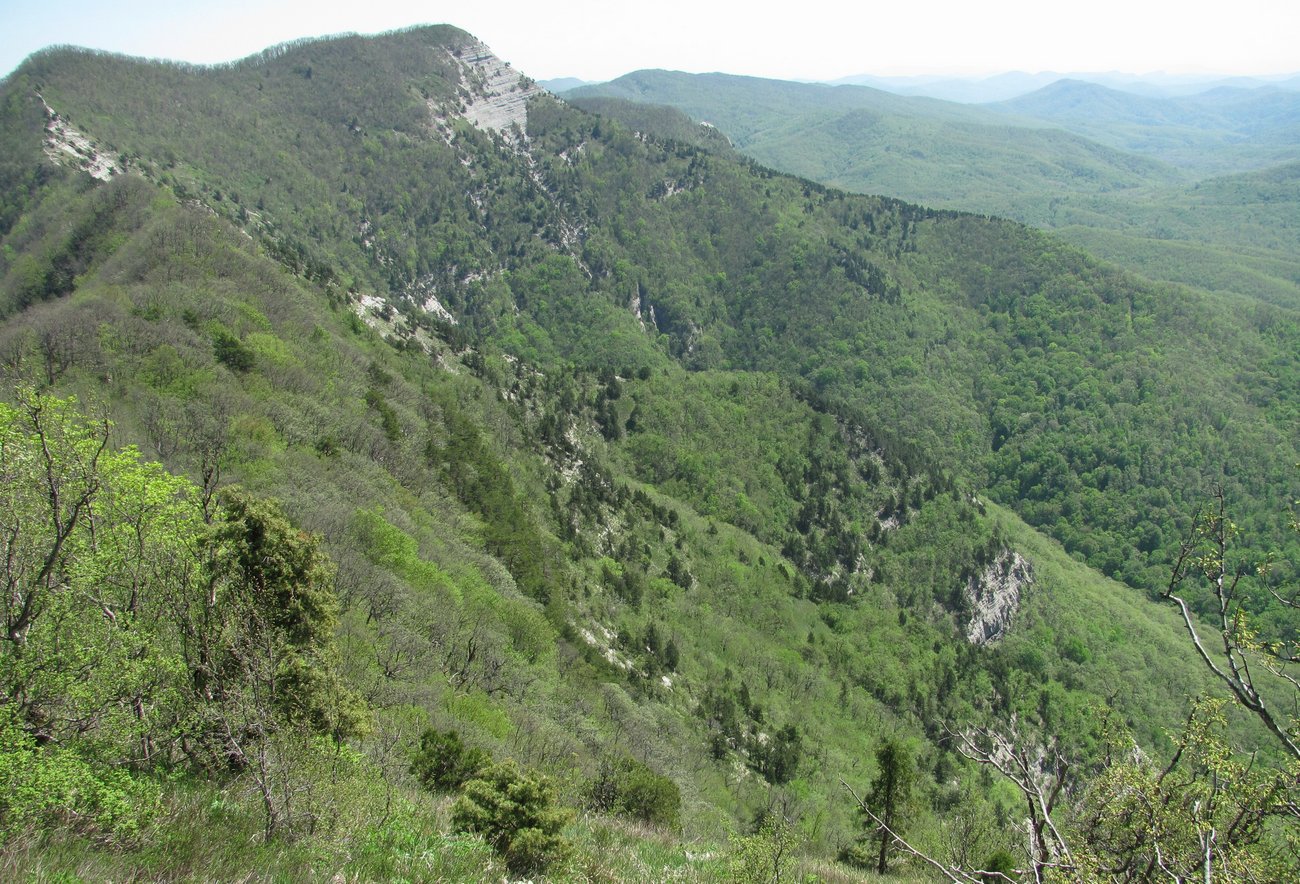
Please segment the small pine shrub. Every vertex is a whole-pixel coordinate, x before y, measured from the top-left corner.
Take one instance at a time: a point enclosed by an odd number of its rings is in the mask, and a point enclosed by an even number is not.
[[[429,727],[422,734],[419,747],[414,754],[410,771],[427,790],[437,793],[455,792],[491,762],[491,756],[482,749],[465,746],[455,731],[442,732]]]
[[[511,873],[529,874],[541,871],[563,858],[568,846],[560,834],[570,815],[566,809],[556,807],[551,782],[543,775],[522,771],[512,759],[489,766],[465,783],[462,793],[453,806],[451,820],[455,830],[480,834],[506,862]]]
[[[237,337],[226,329],[218,329],[213,336],[214,353],[218,361],[237,373],[245,373],[251,370],[255,364],[255,357],[252,351]]]

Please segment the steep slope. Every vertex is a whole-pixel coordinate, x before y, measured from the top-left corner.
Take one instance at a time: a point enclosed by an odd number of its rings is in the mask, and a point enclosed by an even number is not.
[[[1272,184],[1239,188],[1183,183],[1180,175],[1232,172],[1295,156],[1287,121],[1296,94],[1267,89],[1216,91],[1201,97],[1173,100],[1132,95],[1089,83],[1063,82],[1024,98],[1026,115],[1007,115],[1011,104],[977,108],[891,96],[872,91],[725,77],[643,72],[571,94],[575,96],[619,93],[629,100],[665,103],[722,126],[743,153],[786,171],[857,192],[880,193],[981,213],[994,213],[1058,231],[1067,239],[1141,274],[1233,296],[1295,305],[1300,295],[1290,264],[1299,245],[1291,219],[1291,199],[1282,182],[1289,164],[1253,172]],[[1031,126],[1034,109],[1041,109],[1043,124],[1083,127],[1093,141]],[[1189,165],[1186,172],[1118,148],[1153,151],[1175,149],[1169,161]]]
[[[1047,723],[1086,756],[1092,738],[1090,704],[1111,700],[1149,746],[1184,713],[1179,686],[1200,687],[1168,612],[1083,567],[1008,513],[979,501],[990,492],[1066,542],[1071,552],[1138,586],[1160,582],[1165,551],[1209,480],[1223,482],[1265,542],[1280,535],[1274,498],[1295,458],[1290,386],[1267,404],[1214,360],[1249,356],[1260,370],[1287,376],[1293,362],[1258,346],[1249,323],[1186,294],[1144,285],[1017,225],[833,192],[677,141],[668,142],[557,103],[455,28],[289,45],[225,68],[197,69],[68,50],[38,55],[4,85],[3,245],[0,268],[6,383],[30,380],[110,408],[120,435],[202,484],[235,482],[280,500],[298,525],[318,532],[338,567],[340,670],[369,705],[375,730],[358,741],[357,816],[332,820],[327,864],[366,877],[395,875],[363,864],[389,813],[383,788],[410,789],[409,752],[428,723],[560,777],[568,801],[592,804],[603,773],[629,756],[678,785],[687,835],[715,835],[780,804],[821,854],[850,841],[857,826],[838,780],[867,780],[871,748],[893,735],[908,739],[923,772],[921,828],[934,834],[956,804],[992,818],[1010,805],[996,790],[953,792],[962,765],[942,729],[978,707]],[[969,586],[1016,548],[1036,573],[1004,641],[984,648],[967,642]],[[49,109],[129,170],[101,183],[45,154]],[[257,804],[239,792],[206,813],[229,832],[257,817]],[[574,874],[614,876],[597,845]],[[1116,610],[1111,631],[1088,629],[1092,606]],[[404,792],[403,826],[430,812]],[[1288,317],[1273,317],[1272,331],[1289,341]],[[1006,833],[990,832],[980,846],[1003,847]]]
[[[1038,524],[1055,525],[1075,481],[1029,481],[1063,468],[1100,494],[1096,512],[1055,527],[1072,546],[1085,537],[1136,582],[1146,584],[1140,499],[1152,485],[1166,489],[1185,512],[1210,481],[1223,481],[1265,511],[1285,478],[1289,424],[1285,352],[1271,365],[1281,409],[1260,410],[1257,385],[1239,385],[1234,365],[1270,351],[1257,328],[1289,327],[1290,315],[1233,316],[1211,303],[1144,286],[1013,224],[936,213],[881,199],[856,199],[764,173],[682,145],[665,147],[540,97],[528,106],[527,129],[477,129],[471,119],[484,82],[461,58],[482,49],[430,45],[416,30],[379,45],[357,38],[307,44],[225,69],[190,71],[82,53],[37,58],[13,85],[39,85],[45,101],[124,156],[140,155],[165,127],[150,125],[150,80],[209,96],[168,117],[191,138],[184,155],[145,168],[269,238],[277,254],[370,313],[386,299],[407,314],[396,330],[447,319],[422,307],[436,303],[469,335],[485,336],[540,366],[561,358],[595,370],[617,370],[675,357],[694,369],[725,367],[771,370],[804,385],[894,444],[896,456],[1004,489],[1005,500],[1050,499]],[[1115,432],[1141,447],[1157,427],[1169,427],[1181,441],[1141,455],[1143,479],[1115,487],[1098,456],[1041,439],[1011,458],[1003,444],[1023,414],[1042,414],[1067,437]],[[1063,394],[1088,380],[1121,391],[1122,410],[1091,394],[1077,398],[1078,434]],[[1058,379],[1056,390],[1025,385],[1031,365]],[[1224,415],[1224,437],[1193,415]],[[349,75],[358,64],[378,74],[363,86]],[[204,104],[222,115],[218,126],[202,122]],[[144,84],[135,92],[117,83],[121,77]],[[1144,392],[1153,384],[1167,393],[1156,400]],[[414,70],[417,94],[402,91]],[[1230,449],[1240,466],[1223,470]],[[104,108],[126,95],[120,113]]]
[[[576,89],[565,95],[580,106],[591,97],[604,96],[672,106],[722,129],[741,151],[763,163],[837,187],[868,193],[880,193],[934,206],[1008,215],[1032,222],[1052,199],[1075,193],[1095,194],[1152,183],[1169,183],[1179,179],[1173,169],[1023,120],[1009,120],[983,109],[930,99],[902,97],[866,87],[801,84],[717,74],[694,75],[643,70],[600,85]]]
[[[697,122],[680,110],[664,105],[646,104],[619,98],[596,97],[571,100],[572,103],[592,113],[613,118],[635,131],[653,133],[656,137],[681,142],[716,153],[729,154],[733,147],[728,137],[711,124]]]

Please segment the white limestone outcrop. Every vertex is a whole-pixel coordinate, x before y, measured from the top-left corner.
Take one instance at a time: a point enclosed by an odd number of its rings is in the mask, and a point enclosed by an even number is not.
[[[498,57],[482,42],[477,41],[457,50],[451,55],[461,70],[461,88],[470,96],[461,115],[482,131],[496,131],[509,141],[526,140],[528,101],[545,91]]]
[[[994,644],[1008,633],[1024,592],[1034,581],[1032,566],[1020,553],[1004,548],[980,573],[970,577],[965,588],[965,594],[973,612],[966,629],[967,638],[970,643],[978,645]]]
[[[56,163],[63,165],[72,164],[99,180],[107,181],[124,170],[124,165],[115,154],[98,146],[87,136],[73,127],[41,98],[47,117],[44,149],[47,156]]]

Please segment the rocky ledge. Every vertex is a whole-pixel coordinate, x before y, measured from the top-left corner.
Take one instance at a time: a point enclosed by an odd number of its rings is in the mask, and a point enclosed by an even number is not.
[[[1023,594],[1034,582],[1033,569],[1029,562],[1017,552],[1004,548],[981,572],[970,577],[964,591],[972,613],[966,628],[967,639],[971,644],[982,645],[994,644],[1007,634],[1020,604]]]

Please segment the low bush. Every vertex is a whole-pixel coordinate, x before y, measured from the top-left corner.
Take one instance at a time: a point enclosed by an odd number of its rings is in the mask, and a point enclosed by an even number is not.
[[[414,755],[410,770],[423,786],[431,792],[454,792],[492,761],[490,754],[481,749],[465,746],[457,732],[451,731],[442,732],[429,727],[421,736],[420,744]]]
[[[640,761],[626,756],[602,763],[599,774],[587,784],[587,795],[590,806],[597,810],[616,813],[673,829],[680,825],[681,797],[679,787],[669,778],[657,773]]]
[[[512,759],[486,767],[464,785],[462,793],[453,806],[451,820],[455,830],[480,834],[504,858],[509,869],[518,875],[540,872],[565,856],[567,844],[559,833],[571,816],[567,810],[556,806],[550,780],[543,775],[522,771]]]

